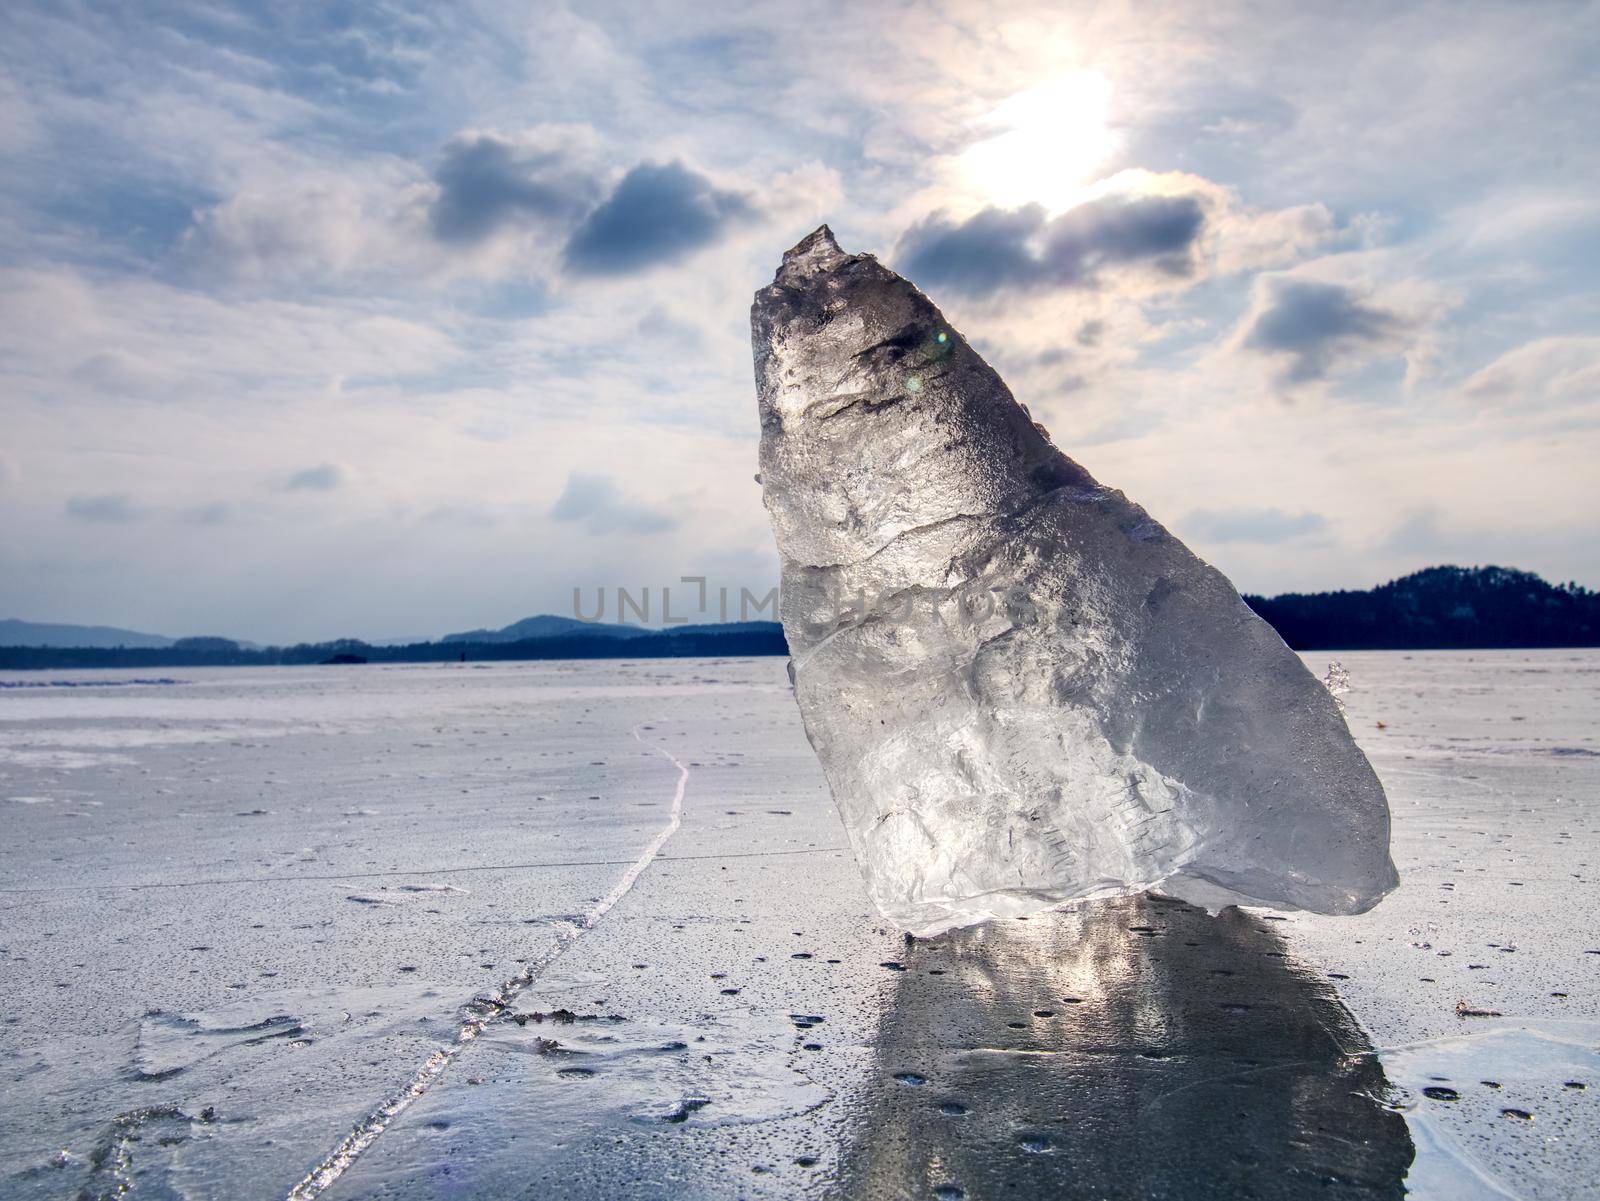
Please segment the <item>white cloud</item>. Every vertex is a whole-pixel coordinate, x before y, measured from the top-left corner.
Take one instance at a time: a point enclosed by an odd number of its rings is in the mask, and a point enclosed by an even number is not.
[[[89,391],[167,393],[232,404],[281,387],[323,389],[330,376],[389,376],[438,368],[458,353],[449,331],[359,300],[230,298],[131,276],[96,277],[68,266],[40,269],[0,268],[0,376],[15,396],[56,397]]]
[[[1274,506],[1262,508],[1197,509],[1181,521],[1180,529],[1203,542],[1278,544],[1300,540],[1323,534],[1329,525],[1322,515],[1312,512],[1288,513]]]
[[[1556,409],[1594,417],[1600,414],[1600,337],[1567,337],[1542,338],[1509,351],[1473,374],[1460,389],[1464,399],[1517,415],[1540,409]]]
[[[591,535],[628,534],[660,534],[672,529],[679,523],[667,507],[625,495],[611,477],[590,472],[574,472],[568,478],[566,485],[549,514],[554,521],[581,524]]]
[[[1324,204],[1316,203],[1275,210],[1255,211],[1237,206],[1222,209],[1216,221],[1216,265],[1219,272],[1229,274],[1284,267],[1327,245],[1338,234],[1332,212]]]
[[[183,252],[192,271],[228,280],[312,282],[339,278],[348,283],[393,275],[400,270],[427,270],[433,266],[423,234],[431,187],[413,172],[395,168],[371,173],[299,173],[253,184],[198,212],[183,238]]]

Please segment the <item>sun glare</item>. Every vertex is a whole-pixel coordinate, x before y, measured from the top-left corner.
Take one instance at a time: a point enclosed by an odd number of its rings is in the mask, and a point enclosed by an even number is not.
[[[980,124],[992,133],[968,148],[959,159],[965,183],[992,204],[1007,208],[1037,202],[1053,213],[1066,209],[1083,198],[1087,182],[1115,148],[1116,140],[1108,126],[1110,87],[1103,75],[1076,71],[1016,94],[999,104]]]

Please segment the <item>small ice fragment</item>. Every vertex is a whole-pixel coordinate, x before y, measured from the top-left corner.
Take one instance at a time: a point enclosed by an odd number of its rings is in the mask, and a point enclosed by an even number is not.
[[[919,291],[868,255],[844,253],[824,226],[787,253],[773,283],[758,293],[751,313],[761,428],[760,477],[782,562],[781,608],[796,699],[875,903],[887,919],[919,935],[1078,901],[1155,889],[1210,908],[1241,902],[1335,914],[1365,912],[1395,885],[1386,797],[1330,694],[1217,571],[1200,560],[1138,506],[1059,452],[992,370]]]
[[[1332,660],[1329,664],[1322,681],[1329,694],[1334,698],[1336,706],[1341,714],[1346,713],[1346,706],[1341,698],[1351,690],[1349,672],[1339,660]]]

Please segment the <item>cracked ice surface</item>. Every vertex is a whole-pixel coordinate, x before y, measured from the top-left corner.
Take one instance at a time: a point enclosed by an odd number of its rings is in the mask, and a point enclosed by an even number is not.
[[[1228,583],[1122,493],[1102,486],[1055,446],[989,367],[918,290],[868,255],[846,255],[824,226],[787,253],[773,284],[759,291],[751,314],[761,421],[761,479],[782,560],[782,609],[798,703],[876,905],[899,926],[921,935],[1088,898],[1159,890],[1214,909],[1236,901],[1336,915],[1365,912],[1395,886],[1386,795],[1328,692]]]

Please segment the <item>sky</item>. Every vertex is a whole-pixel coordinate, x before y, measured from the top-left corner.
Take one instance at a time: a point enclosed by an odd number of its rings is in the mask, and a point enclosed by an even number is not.
[[[680,576],[762,594],[778,567],[759,492],[748,307],[786,249],[825,220],[848,251],[872,251],[927,291],[1074,459],[1133,499],[1248,592],[1367,587],[1426,565],[1495,563],[1600,586],[1600,6],[1589,4],[680,3],[296,2],[261,4],[8,0],[0,25],[0,616],[278,641],[432,636],[595,603],[595,589],[674,586],[675,612],[698,592]]]

